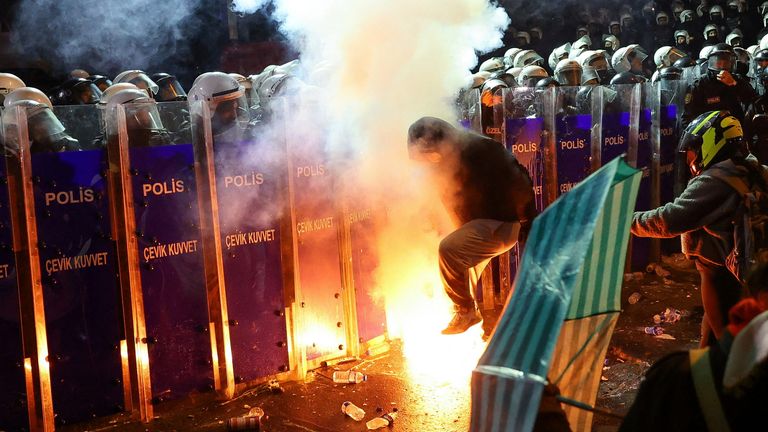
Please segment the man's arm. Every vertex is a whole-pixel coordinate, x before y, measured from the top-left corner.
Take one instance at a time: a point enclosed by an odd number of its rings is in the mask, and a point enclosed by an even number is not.
[[[673,201],[655,209],[634,214],[631,230],[632,234],[639,237],[670,238],[701,228],[718,220],[729,210],[723,207],[732,204],[732,197],[737,193],[721,180],[706,175],[702,175],[692,180],[680,196]]]

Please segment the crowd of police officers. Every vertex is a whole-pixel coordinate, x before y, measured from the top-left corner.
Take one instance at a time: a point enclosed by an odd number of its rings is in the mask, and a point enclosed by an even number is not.
[[[546,38],[538,25],[526,31],[515,31],[513,45],[504,47],[503,55],[483,60],[464,90],[479,89],[481,104],[497,104],[500,89],[533,88],[535,95],[554,87],[575,87],[575,97],[562,101],[564,112],[586,112],[592,91],[599,86],[609,89],[618,84],[675,83],[675,88],[685,88],[681,130],[692,124],[702,130],[726,131],[723,125],[735,118],[743,126],[742,149],[733,148],[718,159],[704,163],[698,154],[700,169],[732,158],[741,151],[753,154],[763,164],[768,163],[768,0],[759,4],[745,0],[678,0],[650,2],[635,10],[626,2],[609,12],[602,8],[578,17],[572,41],[555,47],[550,53],[537,52],[558,42]],[[16,128],[21,107],[26,113],[31,152],[55,152],[104,147],[119,131],[114,122],[116,109],[125,111],[125,128],[131,146],[148,146],[187,142],[192,135],[205,132],[193,126],[202,118],[210,119],[210,132],[216,145],[240,142],[248,132],[270,115],[270,101],[303,84],[297,77],[300,65],[297,60],[285,64],[268,66],[259,74],[247,76],[234,73],[208,72],[197,77],[188,94],[174,75],[166,73],[149,74],[140,70],[127,70],[112,78],[79,70],[72,71],[67,81],[46,93],[28,86],[16,76],[0,72],[0,99],[3,109],[0,143],[11,153],[18,149]],[[101,115],[100,129],[91,142],[81,142],[73,137],[54,114],[54,105],[79,105],[96,104]],[[659,234],[664,212],[636,216],[633,233]],[[541,115],[537,96],[522,108],[521,116]],[[724,308],[714,329],[718,339],[724,331],[728,310]],[[158,102],[182,102],[183,110],[158,109]],[[717,284],[716,278],[701,270],[703,283]],[[640,226],[654,216],[659,220],[654,229]],[[607,107],[617,92],[605,92]],[[722,113],[703,122],[703,113]],[[714,308],[706,308],[707,298],[703,291],[706,313],[714,315]],[[702,336],[702,345],[712,344],[708,334]],[[322,75],[323,69],[317,67],[313,73]],[[730,306],[739,299],[731,299],[726,306]],[[721,303],[720,294],[711,294]]]

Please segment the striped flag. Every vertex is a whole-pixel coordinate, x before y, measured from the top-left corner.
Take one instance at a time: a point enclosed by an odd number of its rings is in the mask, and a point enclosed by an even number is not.
[[[507,305],[486,350],[473,374],[471,432],[529,431],[533,428],[543,388],[547,380],[559,385],[564,396],[581,402],[594,403],[602,369],[602,363],[619,309],[619,299],[631,219],[642,173],[630,167],[620,157],[594,173],[547,208],[534,222],[515,282],[514,294]],[[591,417],[569,410],[568,414],[573,430],[590,430],[581,428],[581,424],[591,425]]]

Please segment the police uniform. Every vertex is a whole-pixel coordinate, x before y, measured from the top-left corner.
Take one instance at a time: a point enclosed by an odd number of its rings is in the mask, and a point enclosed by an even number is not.
[[[748,105],[757,98],[757,94],[748,81],[732,74],[737,85],[730,87],[718,80],[715,71],[709,71],[706,75],[695,81],[686,95],[684,112],[682,116],[684,128],[694,119],[705,112],[728,110],[739,120],[743,122],[745,113],[743,107]]]

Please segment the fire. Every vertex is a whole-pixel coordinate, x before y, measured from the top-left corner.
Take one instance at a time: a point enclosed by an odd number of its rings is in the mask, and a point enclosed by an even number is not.
[[[452,303],[445,293],[439,274],[437,255],[439,236],[433,232],[415,233],[410,229],[408,240],[410,247],[387,248],[395,253],[384,254],[378,279],[386,288],[387,321],[390,336],[402,340],[409,378],[428,387],[448,386],[468,392],[471,374],[487,344],[481,340],[482,330],[478,324],[461,335],[442,335],[441,331],[449,322],[453,313]]]

